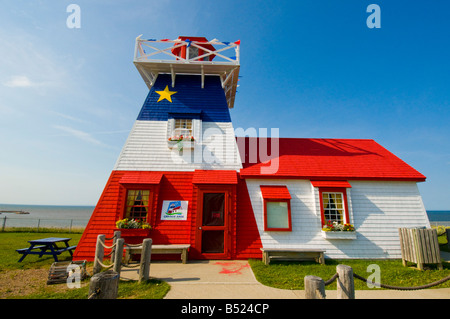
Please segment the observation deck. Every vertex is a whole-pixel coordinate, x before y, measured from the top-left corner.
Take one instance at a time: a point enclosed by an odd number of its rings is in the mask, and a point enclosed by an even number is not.
[[[171,74],[173,88],[175,85],[177,74],[197,74],[201,76],[200,86],[204,89],[204,76],[209,75],[220,76],[221,83],[224,90],[229,108],[233,108],[238,81],[240,65],[239,56],[240,41],[232,42],[222,42],[216,39],[209,41],[204,38],[194,37],[180,37],[176,40],[162,39],[164,40],[148,39],[142,39],[140,36],[136,38],[136,42],[133,62],[150,90],[159,74]]]

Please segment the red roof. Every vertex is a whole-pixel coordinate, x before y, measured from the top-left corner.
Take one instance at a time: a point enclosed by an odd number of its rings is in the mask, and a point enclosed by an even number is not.
[[[248,137],[242,138],[237,137],[237,142],[243,163],[243,168],[240,172],[240,176],[244,178],[261,177],[290,178],[299,178],[319,181],[346,180],[392,180],[415,181],[425,181],[426,177],[380,145],[373,140],[365,139],[324,139],[292,138],[252,138]],[[261,170],[263,168],[268,169],[271,165],[275,169],[268,173]],[[278,155],[276,151],[272,153],[271,148],[272,144],[279,149]],[[250,145],[256,145],[252,154],[249,153]],[[259,154],[259,150],[262,145],[263,154]],[[267,151],[265,151],[264,145],[267,145]]]
[[[193,177],[192,182],[194,184],[237,184],[237,172],[229,170],[196,170]]]
[[[291,197],[289,191],[286,186],[282,185],[261,185],[260,188],[261,188],[262,196],[263,198],[272,199],[291,199]]]
[[[142,171],[138,172],[132,171],[127,171],[121,178],[119,181],[120,184],[159,184],[163,175],[162,173],[158,172],[148,172]]]
[[[351,188],[351,186],[349,182],[345,181],[311,181],[311,184],[315,187],[336,187],[347,188]]]

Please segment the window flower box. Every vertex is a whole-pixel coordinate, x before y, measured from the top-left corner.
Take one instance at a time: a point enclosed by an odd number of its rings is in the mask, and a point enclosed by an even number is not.
[[[181,135],[179,136],[173,136],[168,139],[168,146],[170,149],[177,148],[180,152],[184,149],[190,149],[194,148],[195,141],[193,136],[185,136]]]
[[[328,239],[356,239],[356,234],[354,226],[348,223],[344,224],[342,224],[335,222],[328,221],[327,223],[322,229],[321,233],[323,238]]]
[[[329,240],[332,239],[339,239],[352,240],[357,238],[357,235],[355,231],[326,231],[322,230],[321,233],[322,237]]]
[[[125,237],[123,238],[130,237],[146,237],[144,238],[150,237],[150,233],[151,229],[141,229],[143,228],[137,229],[131,229],[117,228],[113,230],[116,231],[120,231],[121,233],[121,237]]]
[[[126,218],[116,222],[116,226],[115,231],[120,231],[121,233],[121,237],[149,237],[150,231],[151,231],[151,227],[148,223],[137,220],[132,219],[130,220]]]

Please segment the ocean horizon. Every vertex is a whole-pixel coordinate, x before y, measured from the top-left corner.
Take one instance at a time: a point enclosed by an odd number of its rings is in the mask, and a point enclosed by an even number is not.
[[[28,219],[57,220],[57,219],[86,221],[86,225],[96,206],[85,205],[87,206],[79,205],[41,205],[19,204],[0,204],[0,218],[7,217],[7,219]],[[427,214],[430,222],[436,222],[443,221],[450,222],[450,210],[427,210]],[[28,214],[2,213],[1,211],[22,211],[30,213]]]
[[[94,210],[95,206],[43,205],[15,204],[0,204],[0,220],[6,217],[6,227],[64,227],[86,227],[87,224]],[[21,214],[13,213],[6,213],[1,211],[13,211],[26,212]]]

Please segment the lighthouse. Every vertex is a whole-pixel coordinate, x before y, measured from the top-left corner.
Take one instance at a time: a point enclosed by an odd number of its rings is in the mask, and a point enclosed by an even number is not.
[[[210,41],[203,37],[182,36],[174,40],[143,39],[140,35],[136,40],[134,63],[149,91],[124,146],[117,160],[105,189],[74,255],[90,259],[93,252],[95,237],[100,233],[112,235],[117,220],[138,220],[151,226],[144,235],[127,237],[126,230],[122,230],[122,235],[127,243],[139,243],[146,237],[151,237],[154,244],[190,244],[189,258],[214,259],[230,258],[235,252],[235,241],[230,236],[235,233],[236,189],[238,182],[237,174],[242,167],[229,110],[233,108],[240,69],[239,58],[240,41],[222,42],[216,39]],[[171,213],[175,202],[177,207],[177,214]]]

